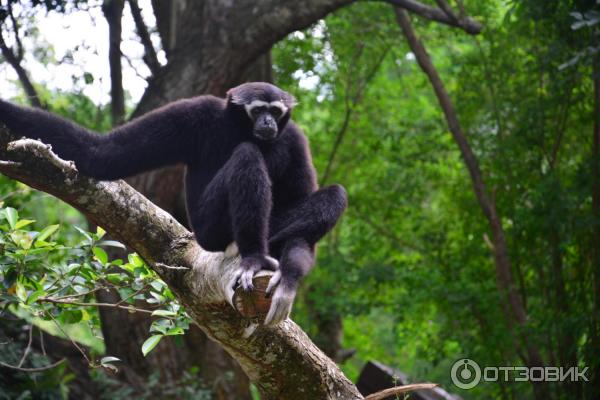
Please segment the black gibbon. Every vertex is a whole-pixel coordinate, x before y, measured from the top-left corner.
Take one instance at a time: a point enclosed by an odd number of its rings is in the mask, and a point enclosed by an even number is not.
[[[339,184],[318,189],[307,140],[302,132],[291,120],[291,111],[295,104],[294,97],[270,83],[244,83],[230,90],[225,99],[207,95],[176,101],[121,126],[106,135],[95,134],[65,119],[41,110],[23,107],[0,100],[0,121],[15,133],[46,142],[62,159],[74,161],[77,168],[84,175],[102,180],[116,180],[170,164],[183,163],[187,166],[185,181],[188,216],[196,238],[201,247],[209,251],[224,251],[230,243],[235,242],[242,258],[240,268],[232,285],[241,285],[246,290],[252,290],[252,276],[261,269],[277,270],[268,287],[274,298],[264,324],[274,325],[288,317],[299,283],[313,266],[315,245],[335,224],[345,209],[347,202],[345,190]]]

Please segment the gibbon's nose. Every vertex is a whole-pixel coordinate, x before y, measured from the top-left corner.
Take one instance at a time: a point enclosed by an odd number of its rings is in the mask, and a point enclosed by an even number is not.
[[[277,124],[274,118],[269,114],[262,114],[256,121],[254,127],[254,134],[259,138],[265,140],[271,140],[275,138],[277,134],[278,129]]]

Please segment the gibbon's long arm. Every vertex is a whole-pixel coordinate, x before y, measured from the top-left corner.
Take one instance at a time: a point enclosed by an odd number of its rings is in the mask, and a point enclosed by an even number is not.
[[[16,134],[39,140],[52,146],[53,151],[66,160],[74,161],[79,171],[84,175],[102,180],[115,180],[167,165],[186,161],[195,147],[196,136],[192,116],[197,115],[198,102],[191,99],[179,101],[158,109],[117,128],[105,135],[94,133],[63,118],[42,110],[24,107],[0,100],[0,121]]]

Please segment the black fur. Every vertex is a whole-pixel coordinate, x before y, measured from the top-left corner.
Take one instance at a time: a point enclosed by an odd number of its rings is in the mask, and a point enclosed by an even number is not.
[[[116,129],[108,135],[98,135],[57,116],[40,110],[22,107],[0,100],[0,120],[15,133],[47,142],[61,158],[74,161],[79,171],[88,176],[104,180],[115,180],[170,164],[183,163],[187,166],[186,191],[188,215],[198,242],[207,251],[222,251],[233,241],[237,242],[245,269],[273,268],[265,255],[269,254],[280,261],[281,286],[295,292],[298,282],[313,267],[315,243],[333,227],[346,207],[346,195],[342,186],[334,185],[318,190],[307,141],[300,129],[291,121],[289,111],[278,120],[277,138],[263,141],[252,132],[256,127],[243,106],[253,100],[282,101],[290,111],[294,104],[293,97],[273,85],[262,83],[247,83],[231,90],[225,100],[208,95],[177,101],[151,112]]]

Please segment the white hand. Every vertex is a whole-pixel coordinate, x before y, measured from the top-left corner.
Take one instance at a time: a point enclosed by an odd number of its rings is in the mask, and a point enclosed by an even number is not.
[[[274,326],[285,320],[289,315],[291,311],[296,292],[295,290],[290,288],[285,285],[278,285],[273,295],[269,311],[265,319],[264,324],[270,326]]]
[[[277,270],[270,279],[267,287],[265,291],[267,295],[272,293],[272,292],[279,283],[281,279],[281,271]]]

